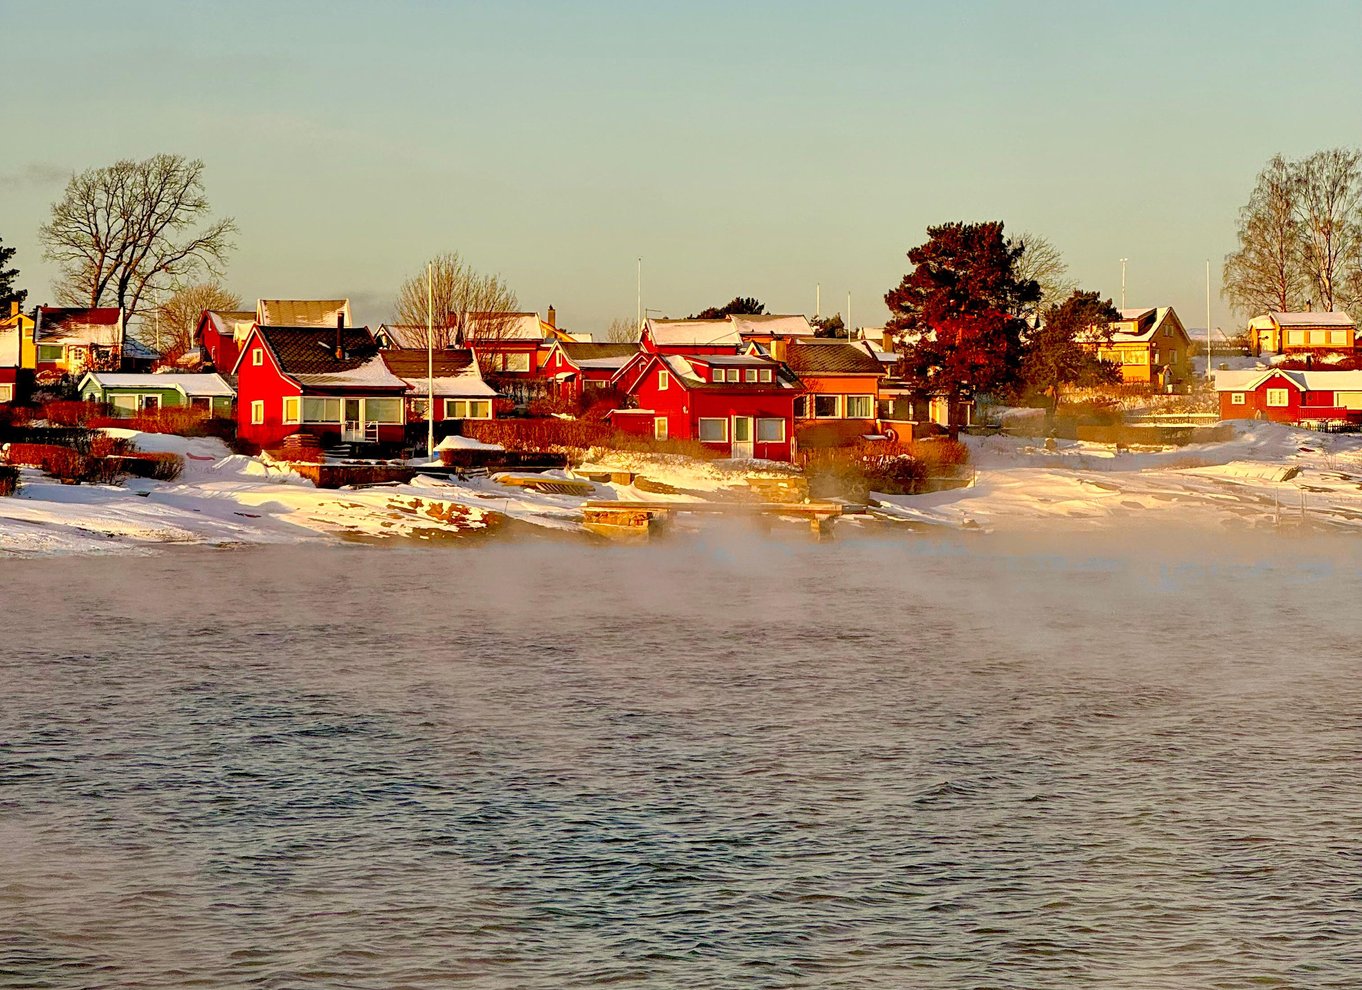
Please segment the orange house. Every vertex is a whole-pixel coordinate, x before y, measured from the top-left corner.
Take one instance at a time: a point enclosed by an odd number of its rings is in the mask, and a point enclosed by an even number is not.
[[[816,425],[824,428],[820,432],[836,434],[840,439],[876,431],[880,388],[886,373],[885,365],[863,343],[821,338],[801,338],[775,345],[774,352],[804,385],[805,392],[796,402],[797,429]]]

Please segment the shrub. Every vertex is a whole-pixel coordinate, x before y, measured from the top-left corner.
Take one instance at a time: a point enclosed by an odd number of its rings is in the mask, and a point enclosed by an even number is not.
[[[53,444],[31,443],[11,443],[6,446],[4,453],[7,464],[38,468],[46,470],[45,464],[52,458],[64,456],[71,448]]]
[[[116,417],[104,415],[88,420],[88,425],[95,428],[121,428],[147,433],[170,434],[192,437],[235,435],[235,422],[212,417],[206,409],[187,407],[171,407],[157,410],[146,410],[129,417]]]
[[[89,426],[92,420],[109,417],[109,407],[97,403],[59,399],[45,402],[41,407],[40,417],[55,425],[68,426]]]
[[[17,492],[20,486],[20,470],[16,466],[0,465],[0,497],[12,496]]]
[[[929,489],[934,479],[954,476],[968,459],[967,447],[942,438],[908,443],[893,443],[881,441],[863,441],[855,445],[802,451],[800,458],[809,480],[811,496],[824,498],[836,497],[864,502],[872,491],[888,494],[915,494]]]
[[[482,442],[500,444],[508,450],[543,452],[583,451],[594,446],[610,446],[615,431],[605,423],[580,420],[556,419],[510,419],[485,421],[464,421],[464,435]]]
[[[121,470],[135,477],[147,478],[159,481],[173,481],[179,478],[184,468],[184,459],[178,454],[167,452],[133,454],[116,459]]]

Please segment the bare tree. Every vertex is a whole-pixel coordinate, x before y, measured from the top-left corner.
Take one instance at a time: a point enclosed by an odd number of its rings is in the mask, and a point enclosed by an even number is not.
[[[1039,312],[1062,303],[1075,291],[1077,284],[1069,275],[1068,266],[1059,250],[1046,238],[1029,232],[1024,232],[1011,243],[1021,246],[1022,250],[1014,265],[1014,273],[1018,279],[1038,282],[1041,289],[1041,297],[1034,307],[1034,312]]]
[[[406,279],[400,287],[396,306],[398,323],[426,327],[429,315],[434,327],[435,347],[442,348],[453,346],[461,340],[471,343],[503,338],[514,324],[513,315],[520,305],[517,296],[499,275],[485,275],[472,270],[456,252],[448,252],[431,259],[429,285],[426,268]]]
[[[52,206],[51,219],[38,231],[46,259],[57,263],[62,270],[56,293],[59,300],[71,305],[120,306],[131,321],[149,294],[204,272],[218,276],[232,245],[229,237],[237,230],[231,218],[209,221],[210,208],[203,189],[204,162],[162,153],[143,161],[122,160],[106,167],[91,169],[71,177],[62,198]]]
[[[1362,152],[1351,149],[1335,148],[1314,153],[1295,167],[1295,206],[1300,228],[1302,259],[1318,308],[1328,310],[1347,305],[1347,288],[1362,265]]]
[[[1236,311],[1251,316],[1271,311],[1291,311],[1298,308],[1304,300],[1307,282],[1303,265],[1300,223],[1297,214],[1298,179],[1296,166],[1276,154],[1259,174],[1249,201],[1239,212],[1238,250],[1226,256],[1222,274],[1222,293]]]
[[[640,328],[636,320],[632,317],[619,317],[611,321],[602,335],[603,342],[620,343],[634,343],[640,339]]]
[[[205,310],[232,311],[241,309],[243,304],[240,297],[226,289],[218,279],[172,287],[170,296],[159,303],[144,319],[139,331],[140,338],[164,355],[177,356],[193,346],[193,335],[201,315]]]

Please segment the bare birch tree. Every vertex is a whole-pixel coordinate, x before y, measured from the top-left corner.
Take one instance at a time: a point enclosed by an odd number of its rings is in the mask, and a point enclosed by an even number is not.
[[[240,297],[226,289],[216,278],[208,281],[170,287],[171,295],[162,301],[144,318],[140,333],[141,339],[165,355],[179,355],[193,345],[193,335],[200,317],[205,310],[232,311],[241,309],[243,304]]]
[[[1014,265],[1014,271],[1018,279],[1036,281],[1041,289],[1041,299],[1033,306],[1036,313],[1058,305],[1069,298],[1078,285],[1069,275],[1068,266],[1059,250],[1046,238],[1029,232],[1025,232],[1013,240],[1013,244],[1022,246],[1022,250]]]
[[[640,328],[636,320],[632,317],[621,317],[612,320],[605,330],[602,336],[602,342],[619,343],[634,343],[640,339]]]
[[[1298,179],[1296,166],[1277,154],[1260,173],[1248,203],[1240,211],[1237,250],[1226,256],[1222,273],[1222,293],[1233,309],[1248,317],[1272,311],[1291,311],[1300,307],[1305,300],[1307,281],[1305,275],[1300,224],[1297,214]]]
[[[468,344],[503,338],[514,324],[513,315],[520,305],[516,294],[499,275],[487,275],[476,272],[466,264],[457,252],[448,252],[431,259],[429,286],[426,268],[406,279],[400,287],[396,306],[398,323],[426,327],[429,316],[433,323],[435,346],[440,349],[454,346],[461,340]]]
[[[202,273],[220,276],[236,227],[231,217],[212,221],[203,183],[204,162],[164,153],[142,161],[123,160],[71,176],[61,199],[52,206],[51,218],[39,231],[45,258],[60,265],[61,275],[55,291],[58,299],[69,305],[122,307],[129,321],[138,313],[146,297],[175,283]]]
[[[1295,207],[1300,229],[1301,253],[1316,308],[1326,310],[1345,308],[1356,301],[1347,298],[1349,284],[1355,284],[1362,262],[1362,152],[1352,149],[1338,148],[1315,152],[1295,168]]]

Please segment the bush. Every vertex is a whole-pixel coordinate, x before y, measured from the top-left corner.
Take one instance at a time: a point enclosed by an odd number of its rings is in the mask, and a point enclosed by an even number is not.
[[[177,454],[165,452],[137,453],[118,458],[111,458],[110,462],[117,461],[122,472],[136,477],[169,482],[179,478],[184,468],[184,458]]]
[[[188,407],[171,407],[157,410],[141,411],[130,417],[116,417],[105,415],[88,419],[88,425],[94,428],[119,428],[148,433],[169,434],[191,437],[214,436],[225,439],[235,435],[235,421],[212,417],[206,409]]]
[[[0,497],[13,496],[18,490],[20,486],[20,470],[16,466],[0,465]]]
[[[582,451],[597,446],[610,446],[615,432],[608,424],[582,420],[554,419],[518,419],[514,420],[464,421],[463,435],[487,443],[499,444],[509,450],[519,451],[552,452]]]
[[[888,494],[916,494],[930,489],[935,479],[953,477],[968,460],[968,449],[962,444],[942,438],[910,443],[893,443],[881,441],[863,441],[855,445],[802,451],[800,458],[809,480],[811,496],[819,498],[837,497],[864,502],[873,491]]]
[[[109,417],[109,407],[97,403],[81,401],[63,400],[46,401],[41,407],[39,417],[55,425],[89,427],[92,420]]]
[[[26,443],[10,443],[4,450],[5,460],[11,465],[33,467],[64,483],[71,484],[87,483],[114,484],[125,475],[122,464],[130,445],[125,441],[97,435],[88,452],[73,447],[50,444]]]

